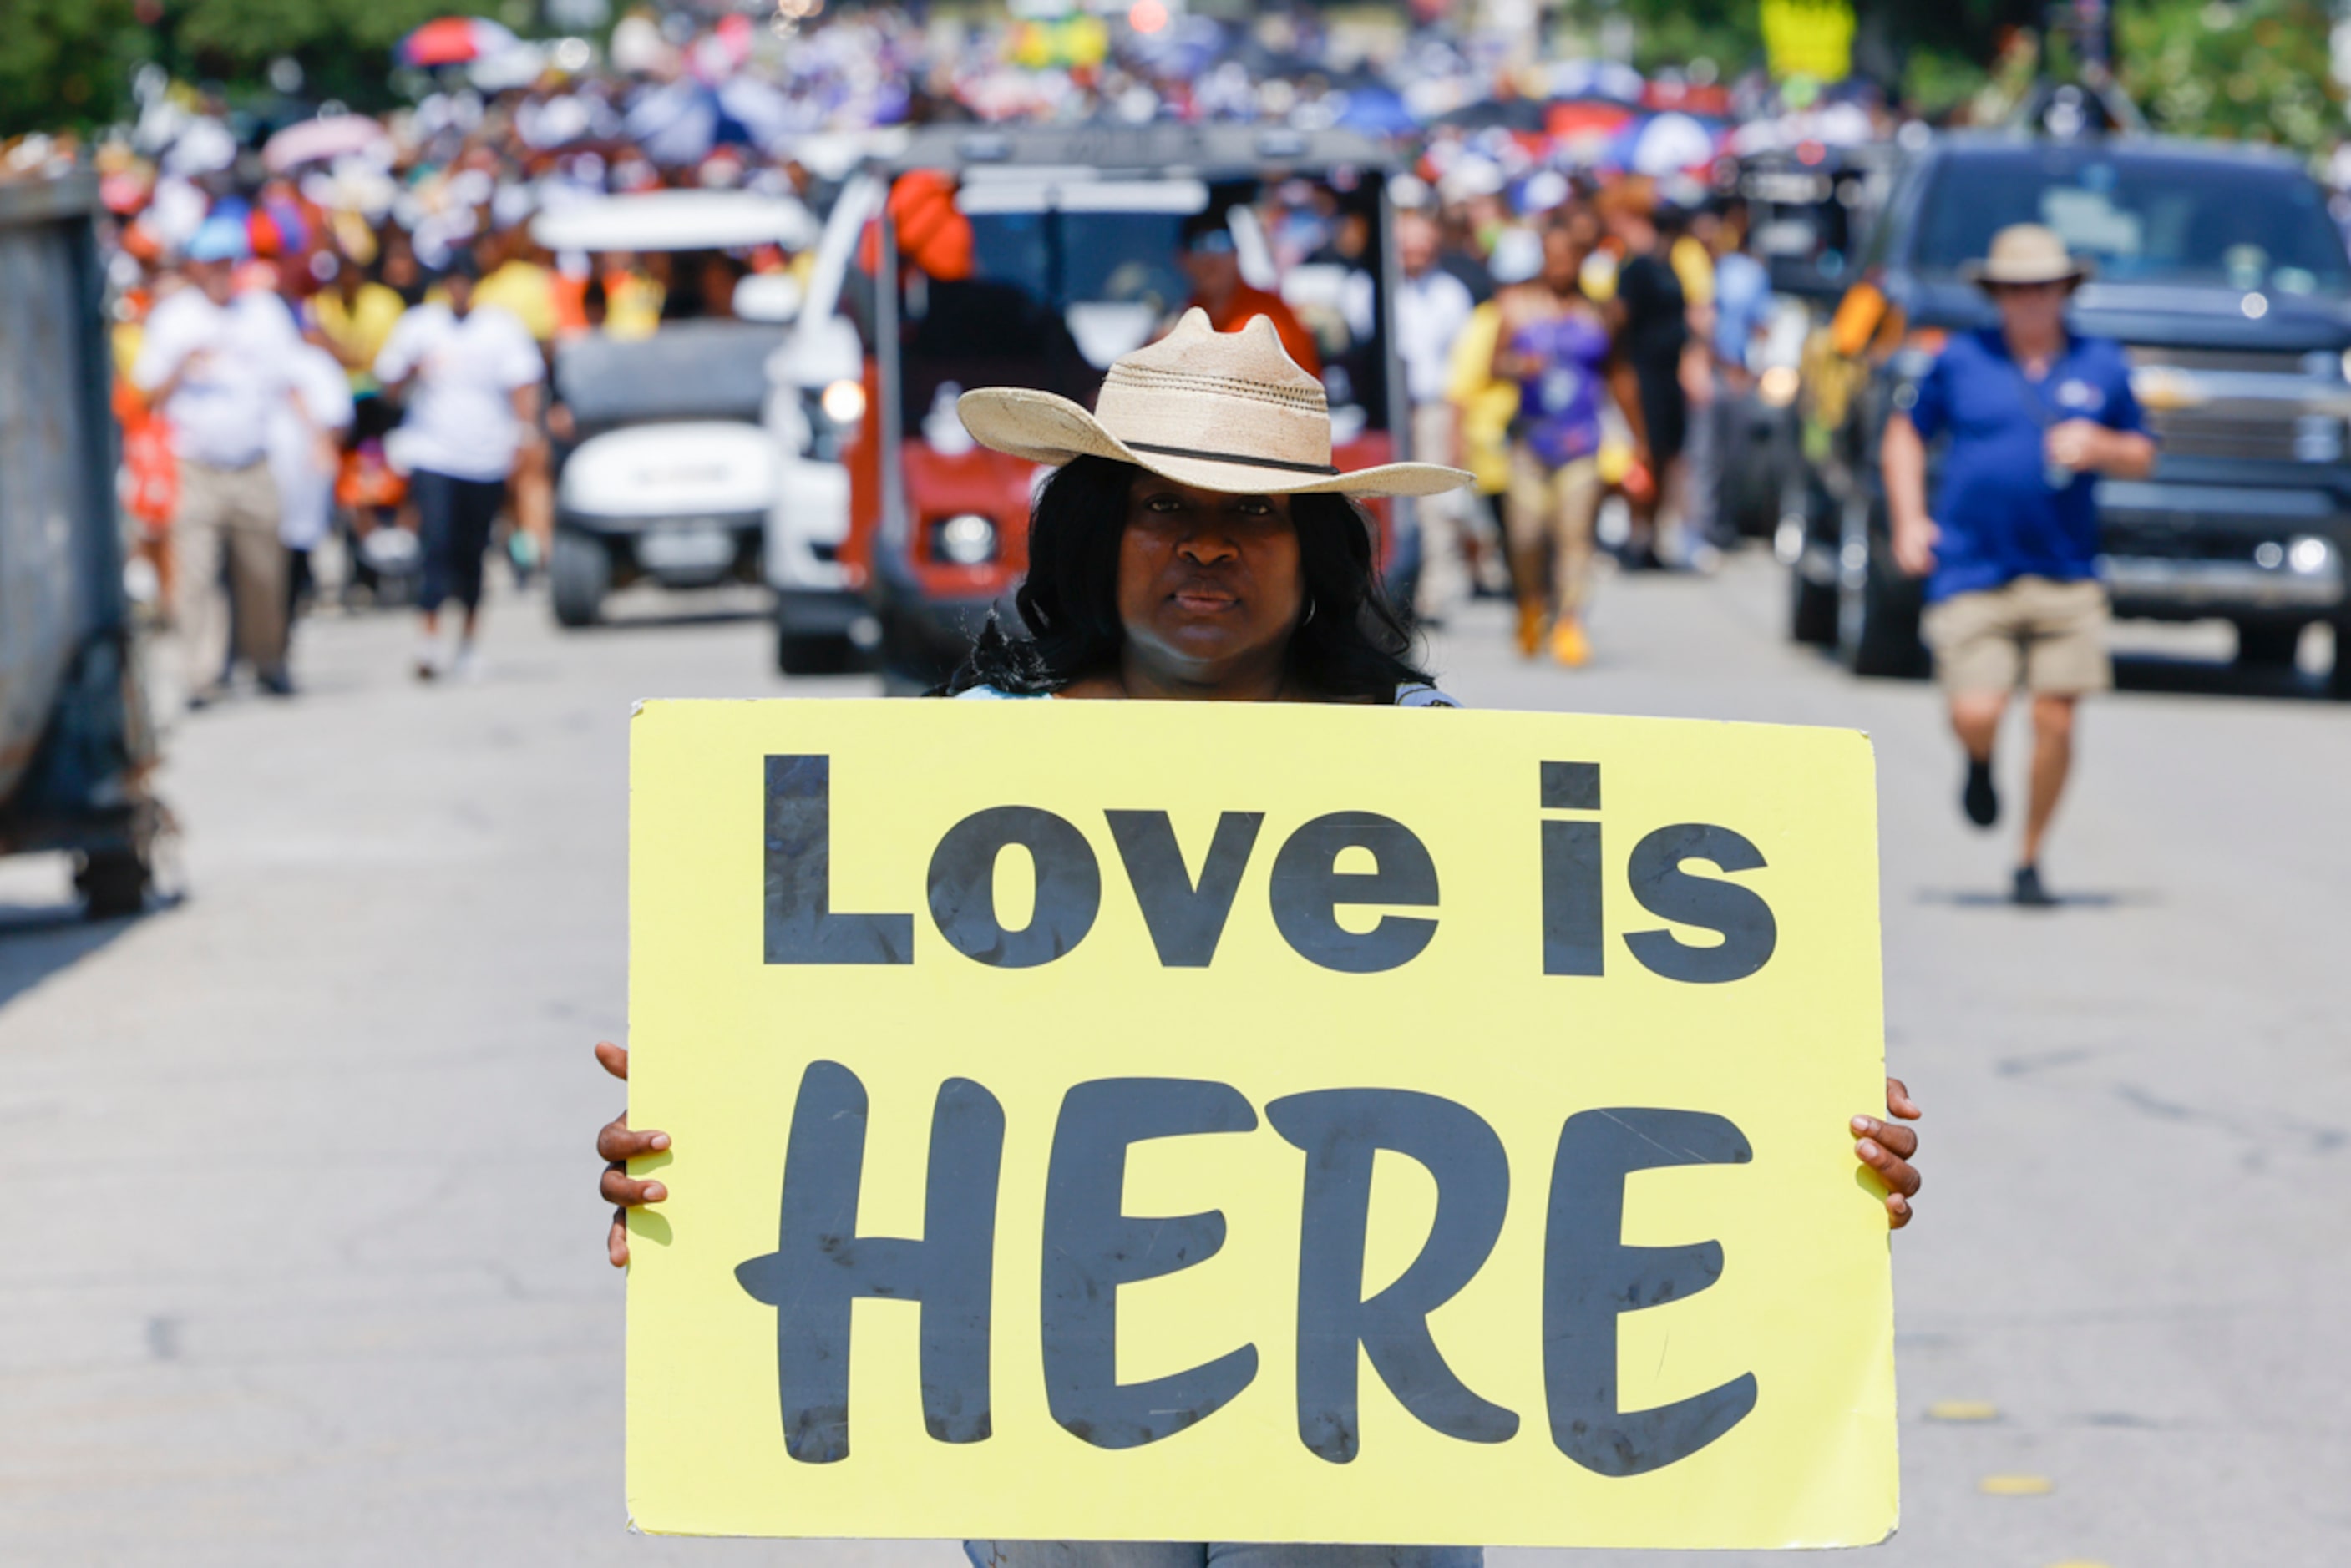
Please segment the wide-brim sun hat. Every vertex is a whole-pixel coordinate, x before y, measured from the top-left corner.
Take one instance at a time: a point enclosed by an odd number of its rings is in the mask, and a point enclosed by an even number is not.
[[[956,408],[967,429],[984,446],[1052,467],[1089,454],[1126,462],[1178,483],[1224,493],[1426,496],[1472,484],[1474,474],[1426,462],[1395,462],[1343,472],[1332,463],[1332,427],[1323,384],[1287,357],[1271,319],[1258,315],[1238,332],[1217,332],[1203,309],[1188,309],[1169,335],[1112,362],[1093,410],[1056,394],[1022,388],[987,388],[963,393]]]
[[[1985,258],[1962,265],[1959,275],[1979,286],[2077,282],[2091,276],[2095,265],[2088,258],[2074,255],[2055,231],[2038,223],[2015,223],[1995,233]]]

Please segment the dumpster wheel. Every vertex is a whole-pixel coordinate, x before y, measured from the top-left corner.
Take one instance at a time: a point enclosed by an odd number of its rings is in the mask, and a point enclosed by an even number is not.
[[[84,855],[75,882],[85,900],[86,916],[92,920],[119,918],[141,912],[150,878],[150,867],[136,848],[98,850]]]

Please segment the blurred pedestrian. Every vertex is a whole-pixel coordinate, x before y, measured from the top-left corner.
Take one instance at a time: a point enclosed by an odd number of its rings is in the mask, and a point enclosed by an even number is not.
[[[285,637],[289,647],[294,621],[313,589],[312,553],[329,533],[336,480],[340,467],[342,439],[352,424],[355,406],[345,368],[322,342],[298,340],[290,347],[288,369],[291,396],[276,408],[269,434],[268,463],[280,502],[279,540],[286,553]]]
[[[329,255],[330,265],[324,286],[308,300],[308,311],[327,347],[347,369],[354,394],[373,390],[372,365],[408,306],[397,291],[369,275],[367,270],[350,258]]]
[[[554,343],[561,324],[559,279],[543,247],[538,245],[518,213],[516,221],[485,237],[475,248],[482,274],[475,289],[477,308],[504,308],[521,323],[540,352],[543,370],[551,368]],[[518,535],[509,541],[517,571],[525,578],[551,555],[554,525],[553,477],[546,441],[525,442],[511,479],[512,502]]]
[[[1633,514],[1631,533],[1625,548],[1625,565],[1635,569],[1660,566],[1677,542],[1667,537],[1678,518],[1685,476],[1683,459],[1689,410],[1683,381],[1683,358],[1690,337],[1686,293],[1671,265],[1662,256],[1654,184],[1643,177],[1630,177],[1601,192],[1596,204],[1612,240],[1621,250],[1609,311],[1616,328],[1617,349],[1637,380],[1639,418],[1635,444],[1636,461],[1646,472],[1648,483],[1625,486]]]
[[[1465,284],[1436,265],[1440,239],[1437,224],[1418,213],[1399,215],[1394,230],[1401,274],[1393,307],[1395,348],[1403,367],[1410,412],[1411,454],[1417,460],[1458,467],[1456,410],[1447,395],[1452,348],[1468,325],[1476,306]],[[1420,620],[1437,625],[1479,578],[1500,575],[1493,539],[1479,531],[1483,509],[1464,506],[1462,494],[1452,493],[1426,498],[1413,509],[1420,534],[1420,570],[1416,596]]]
[[[1313,337],[1280,296],[1250,286],[1242,276],[1238,244],[1227,210],[1211,209],[1186,219],[1180,231],[1180,265],[1194,291],[1186,307],[1204,309],[1216,331],[1238,331],[1252,317],[1264,316],[1272,322],[1284,348],[1293,361],[1318,378],[1322,371],[1322,358]]]
[[[1681,360],[1679,379],[1687,410],[1684,482],[1680,490],[1682,534],[1677,565],[1711,566],[1716,559],[1717,501],[1720,459],[1717,416],[1719,395],[1713,352],[1718,297],[1718,266],[1713,244],[1719,223],[1713,212],[1660,208],[1660,232],[1668,262],[1684,292],[1688,335]]]
[[[410,389],[405,416],[396,437],[419,517],[422,576],[417,596],[423,624],[413,668],[418,680],[430,680],[441,674],[440,611],[454,597],[464,612],[453,673],[464,680],[477,673],[476,640],[486,553],[510,476],[528,442],[538,441],[538,389],[545,372],[538,350],[521,323],[503,307],[474,307],[475,266],[461,250],[440,276],[440,296],[405,315],[374,368],[388,389]]]
[[[2068,298],[2091,269],[2051,229],[2029,223],[2002,228],[1968,274],[1998,305],[2000,326],[1954,336],[1924,377],[1899,398],[1882,441],[1882,459],[1895,557],[1905,572],[1928,577],[1925,627],[1968,763],[1961,805],[1970,821],[1989,829],[2000,815],[1992,768],[1996,734],[2011,692],[2021,683],[2031,694],[2034,740],[2027,815],[2011,898],[2024,907],[2053,904],[2038,871],[2044,837],[2071,769],[2077,700],[2111,685],[2105,593],[2096,576],[2098,534],[2094,476],[2145,477],[2156,460],[2122,350],[2114,341],[2074,334],[2064,320]],[[1949,435],[1932,514],[1926,503],[1926,441]]]
[[[1516,597],[1517,570],[1507,545],[1505,499],[1510,481],[1510,434],[1521,401],[1517,382],[1495,375],[1494,363],[1499,344],[1502,307],[1498,297],[1479,303],[1452,346],[1446,392],[1454,417],[1457,465],[1474,474],[1476,483],[1465,495],[1466,503],[1480,509],[1488,535],[1505,539],[1502,555],[1506,576]],[[1532,273],[1522,272],[1497,258],[1496,282],[1506,286],[1527,282]]]
[[[1520,387],[1519,412],[1513,426],[1506,517],[1518,602],[1516,641],[1521,656],[1532,657],[1548,639],[1552,659],[1569,669],[1586,664],[1591,651],[1584,619],[1596,516],[1603,489],[1598,459],[1611,337],[1606,322],[1580,286],[1587,254],[1572,227],[1553,223],[1542,235],[1542,271],[1534,281],[1503,292],[1492,374]]]
[[[172,622],[183,647],[187,701],[201,708],[225,694],[224,673],[238,657],[250,665],[263,691],[287,697],[294,690],[284,661],[285,560],[279,540],[280,502],[266,460],[268,431],[291,395],[291,358],[298,341],[283,306],[270,295],[235,293],[234,271],[249,254],[244,224],[232,214],[214,213],[194,233],[184,254],[188,283],[155,306],[132,369],[132,379],[170,423],[179,491],[172,525]],[[235,602],[233,648],[230,607],[222,591],[223,577]]]

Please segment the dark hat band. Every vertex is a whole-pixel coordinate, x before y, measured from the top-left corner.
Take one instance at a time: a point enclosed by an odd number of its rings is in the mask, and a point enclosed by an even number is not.
[[[1336,476],[1343,472],[1334,465],[1314,464],[1258,456],[1148,443],[1122,438],[1122,444],[1134,451],[1161,455],[1326,476]]]

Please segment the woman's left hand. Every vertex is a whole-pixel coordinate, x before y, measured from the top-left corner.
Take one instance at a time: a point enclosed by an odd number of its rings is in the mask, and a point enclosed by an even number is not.
[[[1856,1116],[1851,1122],[1857,1157],[1888,1189],[1885,1203],[1890,1216],[1890,1229],[1903,1228],[1912,1218],[1912,1199],[1919,1189],[1922,1179],[1910,1162],[1919,1145],[1916,1131],[1867,1116]],[[1886,1112],[1904,1121],[1916,1121],[1922,1114],[1902,1081],[1889,1076],[1886,1080]]]

